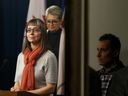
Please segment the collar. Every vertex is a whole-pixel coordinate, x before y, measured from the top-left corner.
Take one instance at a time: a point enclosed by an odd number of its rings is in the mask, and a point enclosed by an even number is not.
[[[103,67],[100,71],[99,69],[99,74],[111,74],[113,72],[118,70],[119,69],[124,67],[124,66],[121,61],[117,61],[119,62],[113,62],[110,67],[106,68],[107,67]]]

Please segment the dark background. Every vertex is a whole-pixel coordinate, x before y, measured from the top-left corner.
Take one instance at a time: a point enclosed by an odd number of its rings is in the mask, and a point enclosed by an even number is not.
[[[12,85],[13,87],[15,71],[17,56],[21,50],[23,37],[25,24],[27,15],[28,8],[29,2],[29,0],[0,0],[0,89],[5,90],[9,90]],[[55,4],[59,6],[63,9],[64,9],[64,0],[46,0],[47,2],[47,7],[51,5]]]
[[[13,86],[14,82],[15,71],[17,56],[21,50],[22,42],[23,40],[24,28],[26,20],[29,1],[30,0],[0,0],[0,49],[0,90],[8,90]],[[66,50],[65,63],[65,67],[66,65],[65,72],[65,76],[66,80],[65,85],[65,96],[88,96],[88,90],[85,90],[86,89],[88,88],[88,81],[87,74],[87,70],[83,70],[85,71],[84,82],[84,88],[82,89],[81,84],[81,43],[81,16],[81,10],[82,0],[46,0],[47,2],[47,7],[51,5],[55,4],[59,5],[63,10],[65,6],[65,23],[66,41],[66,45],[65,52]],[[85,16],[85,34],[86,34],[84,39],[85,41],[85,45],[87,46],[88,44],[88,15],[87,17],[88,0],[85,0],[85,5],[84,9],[86,15]],[[83,69],[87,69],[88,59],[88,50],[84,45],[85,51],[85,56],[86,56],[83,62],[85,62],[85,68]],[[82,93],[84,93],[87,95],[82,94],[81,89],[86,91]]]

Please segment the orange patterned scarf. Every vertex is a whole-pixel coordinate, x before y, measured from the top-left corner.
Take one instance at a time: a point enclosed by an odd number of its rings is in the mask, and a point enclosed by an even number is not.
[[[26,90],[30,90],[34,89],[35,85],[34,87],[35,83],[34,72],[34,65],[35,65],[37,60],[40,56],[42,54],[43,50],[42,46],[40,44],[40,46],[33,50],[32,51],[28,48],[25,49],[24,54],[24,61],[25,65],[22,76],[20,89],[24,91]]]

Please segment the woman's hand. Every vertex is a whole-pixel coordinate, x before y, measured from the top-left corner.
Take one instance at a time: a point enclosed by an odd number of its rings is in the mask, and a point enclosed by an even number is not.
[[[20,91],[20,88],[18,83],[14,83],[16,84],[10,89],[11,92],[15,92]]]

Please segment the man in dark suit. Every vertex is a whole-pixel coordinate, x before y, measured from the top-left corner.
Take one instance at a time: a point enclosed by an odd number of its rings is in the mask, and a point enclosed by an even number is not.
[[[109,82],[110,82],[113,76],[113,72],[114,73],[124,67],[124,66],[119,57],[120,53],[121,44],[119,38],[112,34],[106,34],[102,35],[99,39],[99,41],[97,47],[97,52],[98,50],[97,56],[99,63],[102,67],[98,72],[100,80],[101,80],[101,96],[106,96],[107,91],[109,86]]]

